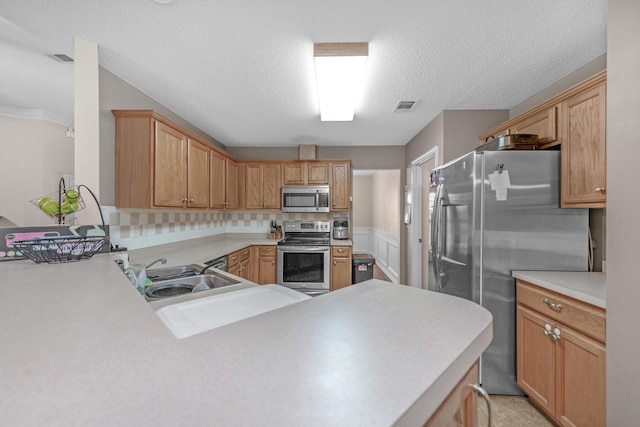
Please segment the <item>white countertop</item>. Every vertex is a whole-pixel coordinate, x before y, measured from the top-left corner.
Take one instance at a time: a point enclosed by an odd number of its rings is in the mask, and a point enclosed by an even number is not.
[[[30,261],[0,262],[0,409],[2,424],[23,426],[58,425],[154,425],[270,425],[285,426],[422,425],[492,340],[492,320],[489,311],[466,300],[374,279],[177,341],[144,299],[136,291],[108,255],[97,254],[91,260],[62,264],[35,264]]]
[[[606,274],[598,272],[572,272],[550,271],[513,271],[512,276],[518,279],[524,280],[533,284],[568,296],[587,303],[606,309]]]

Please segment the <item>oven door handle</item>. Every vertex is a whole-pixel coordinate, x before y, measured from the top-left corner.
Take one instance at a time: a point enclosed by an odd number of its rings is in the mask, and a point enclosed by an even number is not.
[[[301,252],[325,252],[329,251],[330,247],[326,246],[278,246],[278,251]]]

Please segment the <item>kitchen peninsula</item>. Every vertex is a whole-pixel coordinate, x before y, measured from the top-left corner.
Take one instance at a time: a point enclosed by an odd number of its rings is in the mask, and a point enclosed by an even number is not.
[[[156,315],[152,306],[132,287],[108,254],[99,254],[87,261],[50,265],[22,261],[0,262],[0,383],[0,412],[6,425],[292,425],[423,425],[469,370],[492,339],[492,319],[488,311],[468,301],[428,291],[371,280],[177,341]]]

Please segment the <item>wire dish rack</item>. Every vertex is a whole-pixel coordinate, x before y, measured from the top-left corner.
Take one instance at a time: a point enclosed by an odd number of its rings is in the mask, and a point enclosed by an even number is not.
[[[103,245],[109,241],[109,236],[84,237],[72,236],[61,236],[57,237],[42,238],[30,240],[15,241],[11,244],[28,258],[36,263],[46,262],[49,263],[60,263],[78,261],[91,258],[95,253],[99,252]]]

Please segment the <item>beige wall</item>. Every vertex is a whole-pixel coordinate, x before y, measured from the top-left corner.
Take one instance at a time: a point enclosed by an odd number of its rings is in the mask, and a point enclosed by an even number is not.
[[[115,165],[115,120],[111,109],[152,109],[179,125],[201,137],[206,141],[225,148],[221,143],[194,126],[173,112],[152,99],[107,70],[99,67],[99,94],[100,172],[101,204],[113,206],[115,198],[115,179],[114,175]]]
[[[637,426],[640,419],[640,341],[637,336],[640,323],[640,276],[638,271],[640,232],[640,168],[637,163],[640,158],[640,146],[638,142],[640,131],[640,50],[637,43],[640,38],[640,1],[610,0],[608,11],[607,117],[607,214],[606,218],[608,238],[607,247],[607,426]]]
[[[54,220],[41,212],[29,201],[58,190],[58,183],[63,174],[74,174],[74,139],[65,136],[66,127],[49,121],[20,119],[0,116],[0,158],[3,162],[0,172],[0,214],[20,226],[41,225],[53,225]]]
[[[473,150],[479,145],[478,135],[508,119],[508,110],[444,110],[413,138],[409,142],[406,147],[406,167],[410,166],[411,162],[433,148],[438,146],[438,162],[442,164],[455,159]]]
[[[373,174],[370,174],[365,176],[353,176],[353,192],[352,227],[364,227],[369,228],[373,226],[372,215]]]
[[[374,173],[372,181],[372,220],[373,228],[399,238],[400,236],[400,170],[379,170]]]
[[[607,55],[604,54],[577,70],[571,73],[524,101],[512,107],[509,111],[509,117],[512,118],[534,107],[561,92],[581,82],[607,68]]]

